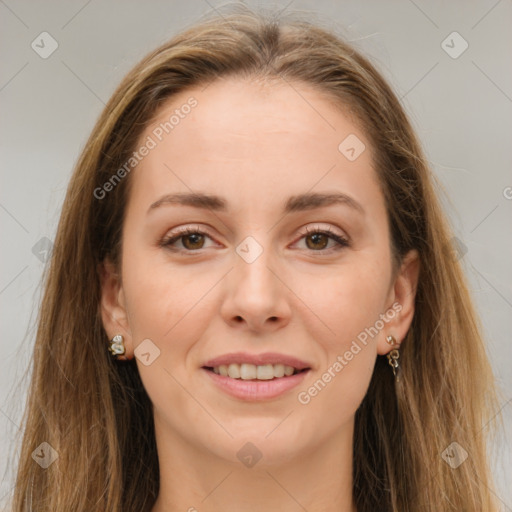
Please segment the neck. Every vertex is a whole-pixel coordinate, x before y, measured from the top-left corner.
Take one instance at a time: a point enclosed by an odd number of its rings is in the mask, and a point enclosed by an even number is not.
[[[257,510],[285,510],[301,512],[357,512],[352,496],[352,443],[353,425],[329,439],[290,457],[282,452],[275,456],[276,451],[269,450],[265,440],[260,443],[262,456],[252,467],[222,458],[203,447],[193,446],[175,433],[170,433],[155,419],[155,431],[159,455],[160,475],[160,494],[151,512],[217,512],[221,510],[235,510],[239,512],[247,512]],[[236,452],[246,443],[236,439],[233,444],[239,447]]]

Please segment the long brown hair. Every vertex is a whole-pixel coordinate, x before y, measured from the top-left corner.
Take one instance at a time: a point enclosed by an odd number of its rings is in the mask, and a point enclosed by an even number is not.
[[[123,218],[131,181],[129,173],[101,200],[94,192],[111,178],[130,157],[141,134],[164,100],[187,88],[230,76],[308,84],[340,106],[351,110],[372,143],[374,159],[388,211],[395,263],[411,249],[419,250],[421,269],[416,296],[416,313],[401,350],[402,379],[397,385],[384,356],[378,356],[369,389],[355,416],[353,492],[358,512],[391,511],[496,511],[486,448],[487,423],[494,418],[497,402],[494,382],[482,338],[482,329],[470,297],[462,268],[452,249],[451,231],[436,194],[440,191],[406,115],[395,94],[368,59],[337,35],[296,15],[274,17],[239,6],[189,28],[145,57],[123,80],[101,114],[78,161],[67,190],[48,271],[44,278],[44,294],[39,313],[33,362],[12,511],[150,511],[159,491],[159,473],[151,404],[140,379],[135,360],[119,364],[107,352],[108,340],[101,321],[99,265],[107,255],[119,266]],[[44,441],[59,455],[46,470],[34,462],[31,454]],[[467,459],[455,469],[441,455],[455,441],[468,455]]]

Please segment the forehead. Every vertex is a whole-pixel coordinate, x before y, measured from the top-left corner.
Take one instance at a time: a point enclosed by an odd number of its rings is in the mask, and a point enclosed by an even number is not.
[[[362,132],[356,119],[349,115],[349,107],[337,106],[327,95],[304,83],[276,82],[268,83],[238,78],[222,78],[205,86],[187,89],[168,99],[159,109],[144,134],[164,128],[162,135],[170,145],[174,141],[176,150],[180,150],[179,142],[193,133],[195,140],[209,145],[220,144],[222,149],[236,157],[238,152],[246,153],[248,147],[263,144],[274,149],[287,138],[292,142],[301,142],[307,145],[303,148],[319,151],[323,149],[336,150],[344,135],[357,132],[363,138]],[[160,125],[170,121],[173,126],[166,129]],[[191,108],[187,107],[193,100],[196,105]],[[278,140],[273,137],[277,134],[281,136]]]
[[[335,186],[364,199],[365,189],[373,187],[374,195],[378,186],[372,163],[371,148],[366,136],[352,117],[335,107],[329,99],[311,86],[297,83],[277,82],[266,84],[245,79],[228,78],[215,81],[205,86],[186,89],[166,101],[159,109],[138,140],[140,145],[151,139],[153,147],[137,166],[132,179],[136,181],[135,194],[147,203],[164,191],[208,190],[226,195],[231,194],[240,198],[240,205],[248,200],[266,204],[272,197],[308,191],[316,187],[327,188]],[[361,154],[354,160],[346,157],[347,139]]]

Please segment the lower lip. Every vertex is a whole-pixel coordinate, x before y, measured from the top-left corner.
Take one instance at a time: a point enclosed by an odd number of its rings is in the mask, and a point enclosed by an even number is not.
[[[252,401],[260,401],[278,397],[301,383],[310,370],[303,371],[291,376],[266,380],[246,380],[227,377],[217,374],[212,371],[202,368],[219,388],[230,395],[243,400]]]

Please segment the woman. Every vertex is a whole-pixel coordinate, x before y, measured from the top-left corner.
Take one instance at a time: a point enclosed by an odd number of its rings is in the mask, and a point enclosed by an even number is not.
[[[494,384],[476,315],[461,268],[451,249],[451,233],[435,193],[434,178],[404,112],[393,92],[373,66],[347,43],[320,28],[294,18],[270,21],[244,7],[193,27],[151,53],[128,74],[113,95],[92,132],[71,179],[60,220],[40,315],[13,510],[62,511],[300,510],[317,511],[495,511],[484,435],[496,409]]]

